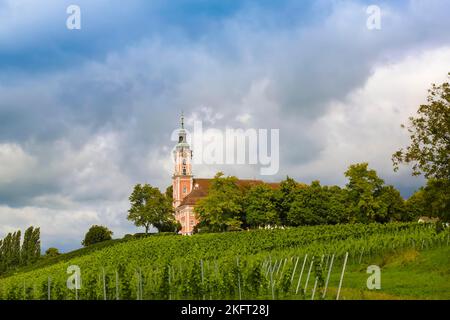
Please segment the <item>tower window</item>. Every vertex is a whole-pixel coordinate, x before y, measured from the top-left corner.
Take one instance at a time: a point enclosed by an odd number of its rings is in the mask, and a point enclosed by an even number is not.
[[[184,194],[187,193],[187,189],[185,185],[183,188],[183,192]]]
[[[183,175],[186,175],[187,174],[186,169],[187,168],[183,168]]]

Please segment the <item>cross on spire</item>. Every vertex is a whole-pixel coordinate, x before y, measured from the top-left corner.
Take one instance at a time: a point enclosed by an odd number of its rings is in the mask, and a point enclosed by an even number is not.
[[[182,110],[181,115],[181,128],[184,129],[184,113]]]

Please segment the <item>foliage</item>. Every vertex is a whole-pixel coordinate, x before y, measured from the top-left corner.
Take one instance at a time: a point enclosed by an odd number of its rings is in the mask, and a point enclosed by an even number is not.
[[[84,240],[82,241],[82,245],[86,247],[91,245],[105,241],[111,240],[113,232],[111,231],[107,228],[103,226],[93,225],[86,234]]]
[[[435,179],[429,179],[427,183],[423,190],[424,203],[429,213],[429,215],[437,217],[444,221],[450,221],[450,180],[446,180],[442,179],[439,180]]]
[[[443,221],[450,221],[450,182],[442,179],[438,180],[434,179],[428,179],[426,186],[421,188],[412,195],[406,202],[406,214],[410,215],[415,219],[421,216],[432,216],[440,218]]]
[[[170,186],[166,188],[165,194],[167,198],[171,203],[173,200],[173,185],[170,185]]]
[[[290,210],[298,189],[305,187],[305,185],[297,183],[294,179],[287,176],[285,180],[281,181],[280,186],[276,195],[277,197],[277,205],[279,216],[281,223],[287,225],[288,221],[287,215]]]
[[[0,274],[7,272],[7,271],[16,269],[22,266],[26,266],[35,262],[40,258],[40,229],[31,227],[25,231],[22,247],[21,244],[21,231],[19,230],[13,233],[8,233],[4,239],[0,241]]]
[[[381,222],[385,220],[386,218],[383,211],[383,204],[380,197],[384,181],[378,177],[376,171],[368,168],[368,163],[358,163],[350,166],[345,175],[349,180],[346,187],[349,193],[349,199],[352,203],[352,207],[355,212],[355,216],[358,221],[365,222],[375,222],[373,221]]]
[[[418,190],[410,196],[410,198],[406,200],[405,205],[406,208],[404,218],[401,220],[406,221],[417,220],[420,216],[425,216],[430,213],[429,212],[426,205],[424,195],[425,191],[421,188]]]
[[[53,247],[48,248],[45,252],[45,256],[48,257],[55,257],[60,255],[60,253],[58,249]]]
[[[349,181],[344,189],[337,186],[322,186],[319,181],[314,181],[309,185],[299,183],[288,177],[277,186],[266,184],[258,184],[248,188],[239,187],[236,177],[225,177],[220,172],[214,179],[208,195],[197,203],[196,211],[200,223],[193,229],[197,232],[220,232],[247,227],[254,228],[272,226],[293,226],[350,223],[360,222],[365,223],[377,222],[382,223],[394,221],[412,221],[417,217],[419,208],[413,197],[409,202],[405,202],[397,189],[390,185],[385,185],[383,180],[379,178],[376,171],[369,168],[367,163],[351,164],[345,174]],[[437,212],[446,208],[446,193],[442,191],[441,196],[434,198],[433,202]]]
[[[244,205],[246,224],[252,227],[259,227],[269,225],[278,225],[281,223],[276,205],[276,193],[271,187],[265,184],[252,186],[245,196]]]
[[[379,213],[377,222],[403,221],[408,221],[406,217],[406,208],[404,199],[401,197],[400,192],[390,185],[386,186],[383,186],[379,196],[381,204],[380,215]]]
[[[400,163],[413,164],[413,175],[424,174],[426,178],[450,180],[450,84],[447,82],[440,85],[433,84],[429,91],[428,104],[420,105],[416,117],[410,117],[407,129],[411,140],[410,144],[405,150],[401,149],[393,154],[392,158],[395,170],[398,170]]]
[[[227,231],[239,229],[242,225],[243,205],[243,192],[236,183],[237,179],[236,177],[224,177],[222,172],[218,172],[212,181],[209,191],[208,196],[200,200],[195,207],[195,211],[202,225],[211,231]]]
[[[40,229],[38,228],[29,227],[25,232],[21,252],[21,265],[26,265],[31,264],[35,262],[39,259],[41,254],[40,239]]]
[[[128,211],[128,220],[133,221],[136,226],[141,226],[145,227],[145,233],[148,234],[150,226],[154,226],[160,231],[175,230],[177,227],[173,213],[171,199],[167,197],[167,195],[161,193],[159,189],[148,184],[140,185],[142,184],[137,184],[129,198],[131,205],[130,209]]]
[[[334,224],[348,222],[349,218],[346,203],[347,200],[346,195],[343,190],[338,187],[322,187],[319,181],[313,181],[310,186],[299,188],[295,191],[291,206],[287,216],[287,224],[296,226],[303,225]]]

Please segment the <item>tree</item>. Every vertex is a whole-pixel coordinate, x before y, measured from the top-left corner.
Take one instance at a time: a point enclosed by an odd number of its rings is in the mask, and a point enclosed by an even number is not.
[[[386,222],[402,220],[405,221],[407,220],[405,216],[406,212],[405,201],[401,196],[399,191],[394,188],[394,187],[390,185],[388,186],[383,186],[380,193],[379,197],[381,204],[381,209],[376,216],[375,219],[376,222]]]
[[[368,169],[368,163],[352,164],[345,173],[345,175],[349,180],[346,187],[349,193],[349,199],[352,203],[355,214],[358,220],[364,222],[372,222],[377,220],[382,204],[379,198],[384,181],[378,177],[375,170]]]
[[[327,196],[326,199],[327,199],[326,214],[325,219],[327,224],[331,224],[346,223],[354,221],[353,220],[351,205],[349,201],[348,191],[337,186],[333,186],[329,187],[324,185],[323,189]]]
[[[237,178],[232,176],[228,177],[224,177],[223,173],[219,172],[212,180],[210,188],[207,196],[199,200],[195,208],[195,211],[199,220],[199,225],[205,227],[211,231],[227,231],[240,229],[243,221],[243,196],[242,191],[237,184]]]
[[[10,257],[10,266],[12,267],[16,267],[20,265],[21,242],[21,232],[19,229],[18,231],[14,233],[12,237],[12,241]]]
[[[21,265],[28,265],[33,263],[39,259],[41,250],[40,245],[40,229],[38,228],[30,227],[25,230],[23,242],[21,250]]]
[[[320,184],[316,181],[311,184],[313,185],[297,190],[297,191],[288,211],[287,216],[287,220],[288,224],[295,226],[306,225],[315,225],[324,223],[322,218],[323,212],[321,212],[324,208],[322,196],[321,192],[317,192],[320,188]]]
[[[48,257],[52,257],[59,256],[60,254],[59,250],[57,248],[51,247],[49,248],[45,251],[45,256]]]
[[[281,182],[279,188],[276,193],[277,201],[277,206],[278,214],[281,224],[287,224],[288,220],[287,216],[293,203],[294,199],[299,188],[303,188],[307,186],[297,183],[294,179],[287,176],[286,179]]]
[[[411,195],[409,199],[406,200],[405,205],[406,208],[404,217],[400,220],[405,221],[410,221],[417,220],[419,217],[428,215],[430,211],[427,211],[426,206],[424,195],[425,193],[424,188],[421,188]]]
[[[173,185],[170,185],[170,186],[166,188],[166,190],[165,194],[168,200],[172,203],[173,199]]]
[[[428,103],[419,106],[416,117],[410,117],[407,129],[410,135],[411,143],[405,150],[401,149],[393,154],[392,159],[394,166],[394,170],[398,170],[400,163],[413,164],[413,175],[418,175],[423,173],[427,179],[443,179],[450,182],[450,84],[447,82],[437,86],[434,83],[429,91]],[[403,129],[406,126],[402,125]]]
[[[245,219],[247,224],[252,227],[264,226],[269,224],[274,225],[280,224],[280,221],[276,205],[276,199],[274,190],[266,184],[262,184],[251,187],[245,196],[244,206],[245,214]]]
[[[86,247],[94,244],[106,241],[111,240],[113,232],[111,231],[107,228],[103,226],[93,225],[86,234],[84,240],[82,241],[82,245]]]
[[[423,189],[423,200],[428,211],[428,215],[434,216],[439,218],[444,221],[450,221],[450,185],[449,181],[442,179],[429,179],[426,185]]]
[[[176,226],[171,200],[165,195],[161,193],[159,189],[148,184],[140,185],[142,184],[137,184],[129,198],[132,207],[128,211],[128,220],[133,221],[136,226],[141,226],[145,227],[145,233],[148,234],[150,226],[153,226],[159,229],[162,229],[168,226],[173,226],[173,231],[175,231]]]
[[[6,271],[11,267],[12,245],[12,239],[13,237],[11,233],[8,233],[6,237],[4,238],[2,242],[1,252],[2,259],[0,259],[0,263],[1,269],[2,272]]]
[[[41,254],[41,250],[40,233],[40,228],[35,228],[33,229],[32,238],[32,248],[30,258],[30,260],[32,263],[36,261],[40,258]]]

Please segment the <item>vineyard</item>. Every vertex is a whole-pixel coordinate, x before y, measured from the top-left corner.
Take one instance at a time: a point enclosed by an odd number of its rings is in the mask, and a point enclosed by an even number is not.
[[[103,300],[128,299],[144,300],[149,299],[338,299],[340,286],[345,280],[346,266],[368,266],[375,259],[388,253],[395,255],[412,249],[422,251],[434,248],[449,248],[449,231],[437,233],[434,227],[414,223],[364,224],[291,228],[284,230],[260,230],[218,234],[203,234],[190,237],[174,236],[156,236],[117,244],[85,255],[27,272],[19,273],[0,279],[0,299],[49,299],[53,300],[70,299],[99,299]],[[66,270],[73,265],[80,267],[80,289],[68,289],[67,280],[70,275]]]

